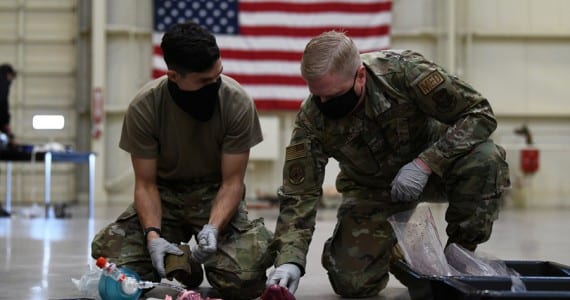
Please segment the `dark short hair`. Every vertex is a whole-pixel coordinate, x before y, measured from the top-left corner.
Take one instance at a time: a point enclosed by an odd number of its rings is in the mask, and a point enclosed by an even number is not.
[[[14,68],[9,64],[5,63],[0,65],[0,73],[2,77],[5,77],[5,75],[10,74],[15,77],[17,73]]]
[[[210,69],[220,57],[220,51],[215,38],[209,31],[192,21],[174,25],[164,34],[161,44],[164,59],[168,68],[177,72],[183,75],[193,72],[203,72]]]

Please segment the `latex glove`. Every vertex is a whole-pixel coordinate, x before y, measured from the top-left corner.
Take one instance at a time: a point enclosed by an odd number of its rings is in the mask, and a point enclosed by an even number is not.
[[[166,277],[165,269],[164,264],[164,256],[167,254],[179,255],[183,255],[184,252],[178,248],[176,244],[168,242],[164,239],[159,237],[147,242],[147,247],[151,257],[153,267],[155,268],[162,278]]]
[[[415,160],[401,167],[391,184],[392,188],[391,193],[392,202],[402,201],[403,202],[418,201],[432,171],[426,171]]]
[[[271,272],[267,281],[266,284],[268,287],[274,284],[277,284],[286,288],[293,294],[294,294],[298,286],[300,280],[301,272],[300,268],[296,265],[291,263],[286,263],[281,265]]]
[[[210,224],[205,224],[202,229],[197,235],[198,244],[193,246],[191,252],[192,252],[191,256],[195,261],[199,263],[203,263],[212,255],[217,251],[217,239],[218,231],[216,227]]]

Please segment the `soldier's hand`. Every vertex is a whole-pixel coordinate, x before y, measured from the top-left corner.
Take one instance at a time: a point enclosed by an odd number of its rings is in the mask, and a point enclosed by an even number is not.
[[[291,263],[286,263],[281,265],[271,272],[266,283],[266,286],[270,286],[276,284],[284,287],[288,289],[291,294],[294,294],[298,286],[300,280],[301,272],[300,268],[296,265]]]
[[[402,202],[418,201],[432,171],[422,162],[417,159],[403,166],[399,171],[392,182],[391,197],[393,202],[403,201]],[[423,163],[423,166],[419,165]]]
[[[166,254],[183,255],[184,252],[177,247],[175,243],[171,243],[160,237],[147,241],[147,247],[151,257],[153,267],[155,268],[162,278],[166,277],[165,269],[164,264],[164,258]]]
[[[197,235],[197,239],[198,245],[192,246],[191,257],[192,259],[199,263],[203,263],[212,255],[217,251],[217,241],[218,231],[216,227],[210,224],[206,224],[203,228]]]

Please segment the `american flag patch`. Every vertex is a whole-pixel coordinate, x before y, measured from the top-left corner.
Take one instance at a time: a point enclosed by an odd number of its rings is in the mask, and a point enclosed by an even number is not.
[[[304,157],[306,156],[306,147],[304,143],[298,143],[300,144],[295,144],[287,147],[286,150],[286,159],[284,160],[288,161]]]

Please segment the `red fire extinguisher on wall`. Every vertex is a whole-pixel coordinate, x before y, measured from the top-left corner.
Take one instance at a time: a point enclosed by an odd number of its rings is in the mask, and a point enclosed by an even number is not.
[[[525,123],[522,127],[515,130],[515,133],[520,134],[525,136],[527,146],[521,150],[520,157],[520,163],[521,169],[524,174],[533,174],[537,172],[539,168],[539,158],[540,154],[538,149],[532,145],[533,143],[531,134],[528,128]]]
[[[528,147],[526,148],[521,150],[521,168],[524,174],[533,174],[538,171],[539,167],[539,150],[533,147]]]

